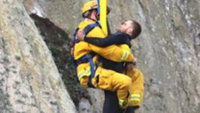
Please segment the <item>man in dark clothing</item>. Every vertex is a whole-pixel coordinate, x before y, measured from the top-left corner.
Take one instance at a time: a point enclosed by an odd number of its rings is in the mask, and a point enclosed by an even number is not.
[[[116,33],[112,35],[110,35],[106,38],[90,37],[85,37],[84,33],[80,31],[77,34],[78,39],[93,44],[97,46],[104,47],[109,46],[114,44],[118,45],[123,44],[127,44],[131,49],[131,45],[130,41],[133,39],[137,38],[141,32],[141,27],[139,23],[133,20],[129,20],[127,21],[122,23],[120,27]],[[109,69],[114,70],[118,72],[122,73],[124,68],[124,62],[118,63],[119,62],[115,62],[105,59],[107,58],[101,58],[103,59],[102,62],[103,67]]]
[[[133,39],[137,38],[138,36],[141,32],[141,28],[140,24],[133,20],[129,20],[127,21],[122,23],[118,30],[118,32],[112,35],[110,35],[106,38],[90,37],[85,37],[85,35],[80,30],[77,34],[77,36],[79,40],[83,40],[89,43],[96,45],[96,46],[105,47],[115,44],[118,45],[123,44],[127,44],[131,49],[131,43],[129,42]],[[137,105],[129,106],[126,110],[118,109],[120,107],[116,108],[111,108],[114,106],[119,106],[117,105],[116,105],[117,97],[115,92],[105,91],[105,99],[103,113],[111,113],[109,109],[117,109],[117,113],[121,113],[125,111],[125,113],[134,113],[137,108],[139,108],[139,106]],[[129,63],[121,62],[115,62],[108,60],[105,58],[101,57],[99,62],[101,62],[101,64],[104,68],[113,70],[120,73],[126,72],[126,66],[129,67],[133,68],[135,65],[135,63],[133,62]],[[141,82],[143,82],[142,80]],[[141,87],[143,87],[142,85]],[[127,66],[128,65],[130,66]]]

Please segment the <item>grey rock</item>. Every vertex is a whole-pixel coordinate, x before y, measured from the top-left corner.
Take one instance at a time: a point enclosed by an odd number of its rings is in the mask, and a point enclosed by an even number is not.
[[[0,13],[0,62],[0,74],[1,72],[0,81],[0,109],[1,113],[64,113],[68,112],[72,113],[76,113],[75,107],[65,87],[56,67],[50,52],[43,40],[31,18],[29,16],[23,4],[22,0],[1,0],[0,3],[1,8]]]
[[[143,106],[139,109],[139,113],[199,113],[200,109],[200,31],[200,0],[125,0],[108,0],[112,10],[109,15],[109,19],[112,30],[113,33],[123,20],[134,19],[141,23],[143,30],[141,35],[134,41],[133,51],[136,58],[138,66],[143,72],[145,76],[145,92]],[[38,112],[44,108],[42,102],[40,101],[42,97],[47,100],[47,98],[51,100],[47,102],[49,106],[54,106],[60,105],[54,95],[59,93],[52,93],[54,88],[50,87],[50,83],[44,81],[52,81],[49,76],[54,76],[58,75],[57,72],[48,71],[56,68],[46,46],[43,42],[42,38],[34,38],[36,37],[40,37],[38,32],[31,21],[26,21],[28,17],[27,13],[36,13],[42,17],[48,18],[71,35],[72,35],[76,27],[81,20],[81,7],[86,0],[24,0],[26,11],[20,11],[25,9],[21,1],[7,0],[1,0],[0,3],[1,7],[0,14],[0,71],[1,76],[0,77],[0,93],[1,91],[0,98],[1,99],[0,106],[2,113],[13,113],[13,111],[17,111],[16,108],[25,108],[22,110],[27,111],[28,105],[31,105],[31,111]],[[102,108],[99,104],[100,99],[97,104],[93,101],[92,105],[99,113]],[[41,96],[45,85],[50,95]],[[21,95],[21,96],[22,97],[13,98],[13,94]],[[53,107],[54,112],[62,112],[55,108]],[[47,58],[40,61],[37,60],[44,57]],[[13,103],[18,103],[14,107]],[[40,103],[41,107],[38,107],[38,103]],[[96,98],[91,96],[92,100]],[[50,61],[52,65],[48,65]],[[20,76],[12,76],[14,75],[22,75]],[[23,109],[18,109],[19,112]],[[49,75],[48,77],[42,75]],[[63,83],[62,82],[56,83],[55,84]],[[48,67],[47,71],[44,70]],[[39,42],[44,44],[38,44]]]

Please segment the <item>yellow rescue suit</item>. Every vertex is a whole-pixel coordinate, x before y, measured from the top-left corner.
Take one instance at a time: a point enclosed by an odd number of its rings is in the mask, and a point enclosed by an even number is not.
[[[144,80],[143,73],[138,69],[136,68],[132,68],[134,69],[127,70],[126,75],[127,75],[131,78],[132,82],[132,84],[130,90],[129,102],[128,106],[139,106],[137,107],[141,106],[143,100],[144,86]]]
[[[114,71],[105,69],[100,66],[98,66],[96,70],[95,76],[92,79],[92,83],[94,87],[99,88],[104,90],[117,91],[117,93],[119,100],[121,106],[122,106],[127,98],[128,93],[129,95],[129,91],[131,84],[131,78],[123,74],[118,73]],[[112,45],[104,48],[98,47],[96,46],[83,41],[79,41],[81,42],[75,44],[74,49],[74,59],[77,60],[81,58],[83,56],[91,52],[92,51],[110,60],[117,62],[132,62],[133,60],[133,56],[129,47],[125,44],[121,45],[121,47],[116,45]],[[89,61],[88,63],[84,63],[78,64],[77,69],[77,74],[81,85],[85,87],[88,87],[88,81],[91,74]],[[87,35],[87,37],[98,37],[105,38],[105,36],[100,27],[96,27],[90,31]],[[95,23],[94,21],[90,20],[86,20],[82,22],[81,22],[79,26],[80,30],[84,29],[87,25]],[[93,60],[94,64],[96,64],[97,63],[98,55],[94,55]],[[125,48],[120,48],[123,46]]]

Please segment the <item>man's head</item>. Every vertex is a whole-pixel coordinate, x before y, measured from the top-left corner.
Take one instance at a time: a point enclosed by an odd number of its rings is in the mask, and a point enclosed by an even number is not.
[[[82,14],[83,18],[89,18],[94,20],[98,20],[99,19],[99,15],[97,11],[98,5],[97,0],[92,0],[87,2],[86,2],[82,8]],[[107,14],[109,14],[110,10],[110,9],[107,5]]]
[[[97,15],[97,1],[95,0],[91,0],[93,1],[89,1],[85,3],[82,9],[82,16],[85,18],[89,18],[89,17]]]
[[[133,20],[129,20],[127,21],[122,23],[119,28],[118,31],[124,33],[125,33],[131,36],[131,39],[135,39],[136,38],[140,35],[141,31],[141,27],[139,23]]]

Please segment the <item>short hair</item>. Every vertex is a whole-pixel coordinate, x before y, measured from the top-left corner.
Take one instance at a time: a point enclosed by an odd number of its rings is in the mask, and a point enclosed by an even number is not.
[[[132,22],[133,30],[132,34],[131,39],[135,39],[140,35],[142,30],[141,26],[137,21],[133,20],[131,20]]]

